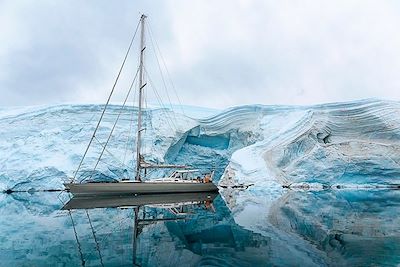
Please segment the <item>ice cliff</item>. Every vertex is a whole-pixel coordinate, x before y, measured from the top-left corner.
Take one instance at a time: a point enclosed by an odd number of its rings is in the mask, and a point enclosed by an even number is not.
[[[191,118],[167,109],[148,109],[145,115],[145,154],[148,161],[188,164],[201,169],[216,169],[217,179],[221,185],[242,183],[279,189],[283,186],[315,186],[320,187],[341,186],[387,186],[400,184],[400,103],[391,101],[363,100],[353,102],[306,106],[265,106],[259,105],[235,107],[206,118]],[[22,108],[0,108],[0,190],[38,190],[63,188],[62,183],[73,175],[95,127],[103,106],[97,105],[62,105],[58,106]],[[93,172],[94,163],[120,110],[120,106],[110,106],[92,147],[77,179],[119,179],[133,176],[135,138],[130,134],[135,131],[135,108],[125,109],[97,169]]]
[[[231,177],[241,182],[259,184],[266,183],[278,183],[279,185],[328,187],[332,186],[353,187],[364,187],[384,185],[398,185],[400,181],[400,104],[396,102],[368,100],[348,103],[338,103],[305,107],[297,107],[267,106],[259,107],[258,130],[258,134],[263,137],[258,142],[237,151],[233,154],[225,175],[226,181]]]

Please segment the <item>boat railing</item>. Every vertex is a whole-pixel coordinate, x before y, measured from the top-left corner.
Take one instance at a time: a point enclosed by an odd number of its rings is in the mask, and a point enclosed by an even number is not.
[[[195,175],[198,170],[177,170],[179,171],[174,171],[167,179],[175,180],[176,181],[180,180],[187,181],[203,183],[207,183],[212,182],[213,174],[214,176],[214,170],[213,172],[201,175]],[[163,180],[164,182],[164,177]]]

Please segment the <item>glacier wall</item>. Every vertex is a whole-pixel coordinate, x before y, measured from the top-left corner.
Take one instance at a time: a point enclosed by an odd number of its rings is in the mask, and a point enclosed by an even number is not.
[[[387,186],[400,184],[400,104],[396,102],[373,100],[363,100],[354,102],[329,104],[305,107],[264,106],[258,113],[263,115],[258,124],[258,132],[263,138],[254,144],[237,151],[233,155],[222,182],[229,182],[233,176],[235,181],[269,185],[277,184],[287,186],[326,187],[373,186],[382,185]]]
[[[400,103],[391,101],[364,100],[360,101],[309,106],[271,106],[255,105],[235,107],[206,118],[196,119],[164,109],[150,109],[146,111],[144,153],[149,162],[187,164],[205,170],[216,169],[220,185],[239,184],[253,184],[260,188],[274,188],[278,190],[284,186],[316,187],[387,186],[400,184]],[[101,105],[61,105],[55,106],[20,108],[0,108],[0,190],[30,190],[63,189],[62,182],[73,176],[103,108]],[[110,105],[77,179],[95,180],[100,179],[119,179],[133,176],[135,137],[130,134],[135,131],[135,108],[128,108],[123,111],[112,138],[97,169],[93,171],[94,166],[121,107]]]
[[[60,105],[62,106],[41,107],[21,109],[1,110],[0,116],[0,190],[11,189],[15,191],[59,189],[63,188],[62,183],[72,177],[89,142],[101,113],[103,106],[99,105]],[[110,106],[107,111],[77,178],[89,180],[119,179],[131,176],[133,172],[134,160],[135,137],[131,132],[136,132],[135,125],[135,108],[125,108],[122,112],[112,137],[96,170],[94,171],[95,164],[117,116],[121,110],[121,106]],[[144,151],[148,156],[148,160],[154,162],[163,162],[166,153],[180,138],[187,131],[196,126],[196,122],[189,118],[162,109],[146,110],[145,119]],[[167,128],[173,115],[180,123]]]

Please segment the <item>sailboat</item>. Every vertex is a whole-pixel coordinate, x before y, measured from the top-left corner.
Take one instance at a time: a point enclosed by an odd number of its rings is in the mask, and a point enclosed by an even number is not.
[[[150,194],[177,193],[212,192],[218,191],[217,186],[212,183],[214,172],[206,174],[202,177],[193,175],[198,170],[189,169],[185,166],[163,165],[156,165],[146,162],[141,152],[141,143],[142,121],[143,103],[144,89],[146,85],[144,82],[144,66],[145,40],[144,36],[145,32],[145,25],[146,15],[143,14],[140,19],[137,30],[140,24],[141,33],[140,42],[140,51],[138,75],[139,81],[139,97],[137,125],[136,156],[136,174],[134,179],[123,180],[112,182],[95,182],[77,183],[74,178],[70,183],[64,183],[65,188],[75,196],[94,196]],[[146,173],[146,170],[154,168],[176,168],[169,177],[158,178],[146,181],[142,180],[142,172]],[[79,169],[98,128],[101,120],[104,114],[104,109],[91,140],[81,161],[78,168]],[[105,109],[110,101],[111,94],[105,106]],[[129,54],[130,46],[127,53]],[[136,31],[131,44],[136,34]]]

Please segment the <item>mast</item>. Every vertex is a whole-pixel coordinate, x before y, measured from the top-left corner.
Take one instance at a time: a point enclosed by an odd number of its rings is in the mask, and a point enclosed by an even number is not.
[[[140,17],[141,29],[141,33],[140,52],[139,75],[139,102],[138,119],[137,132],[136,161],[137,159],[136,166],[136,175],[135,180],[140,181],[141,181],[141,156],[140,152],[141,146],[142,116],[143,94],[143,88],[145,87],[144,78],[143,68],[144,66],[144,60],[145,40],[144,35],[145,31],[144,30],[146,15],[142,14],[141,19]]]

